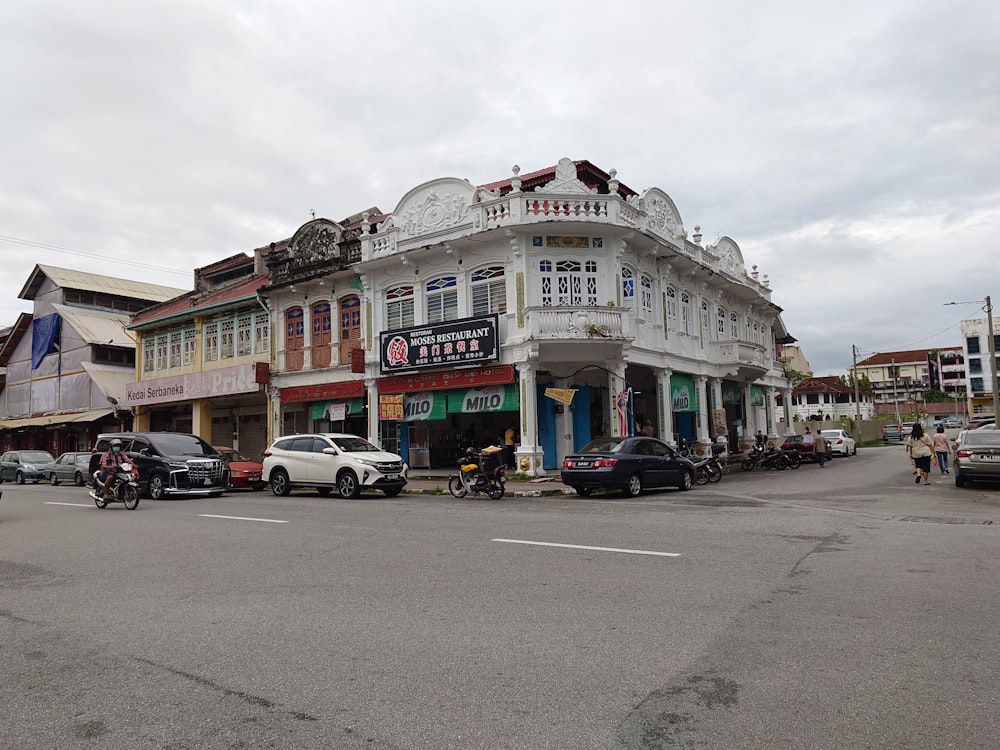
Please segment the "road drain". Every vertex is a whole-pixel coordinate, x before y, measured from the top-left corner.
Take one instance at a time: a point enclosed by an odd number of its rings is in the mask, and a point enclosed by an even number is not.
[[[917,516],[903,516],[897,520],[921,523],[965,524],[986,525],[993,525],[993,520],[988,520],[982,521],[978,520],[961,518],[935,517]]]

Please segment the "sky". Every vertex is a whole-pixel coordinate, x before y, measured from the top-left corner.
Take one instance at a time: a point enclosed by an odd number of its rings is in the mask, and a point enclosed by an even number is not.
[[[637,191],[658,186],[673,198],[689,237],[699,225],[707,245],[726,235],[738,243],[748,266],[768,275],[776,304],[816,375],[845,374],[857,354],[961,345],[960,320],[983,317],[984,297],[1000,298],[1000,3],[985,0],[786,1],[680,0],[449,2],[206,0],[36,0],[0,5],[0,97],[0,328],[32,308],[17,297],[36,263],[101,272],[190,290],[194,268],[283,239],[314,215],[339,220],[373,206],[389,212],[409,189],[434,178],[457,177],[481,184],[554,165],[561,157],[589,160]]]

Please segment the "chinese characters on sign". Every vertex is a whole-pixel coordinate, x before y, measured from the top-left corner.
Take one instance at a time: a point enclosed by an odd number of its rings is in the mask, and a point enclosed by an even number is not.
[[[380,336],[381,368],[382,373],[403,372],[427,368],[476,364],[487,364],[499,361],[498,330],[498,315],[494,314],[429,325],[383,332]]]

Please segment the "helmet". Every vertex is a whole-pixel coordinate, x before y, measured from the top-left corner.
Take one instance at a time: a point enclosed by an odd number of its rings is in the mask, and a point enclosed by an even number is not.
[[[113,438],[110,443],[110,447],[121,447],[122,445],[122,441],[117,438]]]

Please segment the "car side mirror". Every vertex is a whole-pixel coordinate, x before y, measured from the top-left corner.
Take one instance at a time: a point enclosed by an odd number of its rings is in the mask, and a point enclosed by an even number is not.
[[[331,455],[335,455],[333,456],[339,455],[337,450],[335,448],[331,447],[328,446],[321,451],[325,454]]]
[[[140,448],[139,455],[145,456],[149,456],[150,454],[149,449],[145,447],[141,449]]]

